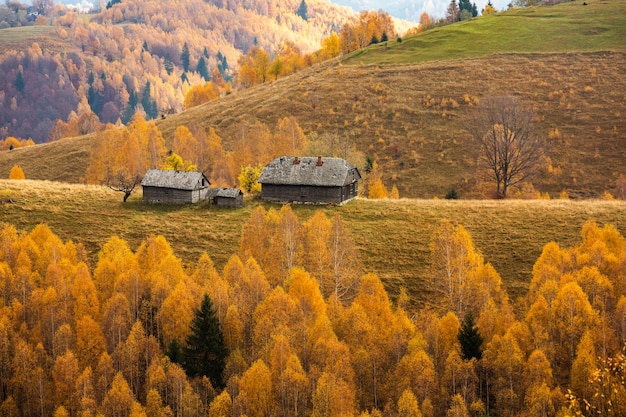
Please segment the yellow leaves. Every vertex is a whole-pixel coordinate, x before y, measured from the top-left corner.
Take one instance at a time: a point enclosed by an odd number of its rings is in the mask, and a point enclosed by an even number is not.
[[[398,412],[400,417],[420,417],[422,416],[417,399],[411,390],[405,389],[402,394],[398,402]]]
[[[272,415],[272,411],[275,407],[272,392],[272,383],[270,370],[260,358],[243,374],[239,383],[240,392],[238,398],[242,402],[244,409],[249,417],[263,417]]]
[[[354,388],[345,380],[332,373],[324,372],[319,378],[313,398],[313,417],[336,417],[353,415],[356,407],[356,401]]]
[[[14,165],[11,169],[9,175],[9,179],[16,180],[22,180],[26,179],[24,172],[20,166],[18,165]]]
[[[249,194],[259,194],[261,191],[261,185],[258,181],[259,177],[260,178],[263,167],[260,163],[254,166],[248,166],[242,167],[241,171],[238,177],[239,187],[245,192]]]
[[[339,37],[336,32],[333,31],[328,37],[322,40],[322,50],[321,48],[322,59],[328,59],[333,58],[339,55],[341,51],[340,46],[340,41]]]
[[[229,417],[231,414],[232,400],[227,390],[225,390],[214,399],[211,403],[209,409],[209,416],[214,417]]]
[[[388,197],[388,193],[381,179],[379,178],[370,184],[368,188],[369,190],[368,194],[368,198],[373,199],[385,199]]]
[[[125,200],[149,168],[157,168],[161,166],[166,152],[163,137],[153,121],[147,122],[137,113],[127,127],[119,128],[110,128],[98,134],[92,145],[89,164],[86,174],[86,181],[93,184],[103,183],[115,190],[125,192]]]
[[[184,108],[188,109],[213,100],[219,98],[221,93],[219,88],[216,84],[210,81],[202,85],[196,85],[190,88],[185,96],[184,103]]]
[[[373,199],[386,199],[389,195],[387,190],[382,181],[382,173],[380,171],[376,162],[372,163],[372,168],[368,174],[367,178],[367,182],[368,198]]]
[[[200,303],[200,299],[194,299],[190,293],[184,281],[181,280],[163,302],[159,312],[158,319],[162,324],[162,335],[164,346],[169,346],[175,340],[181,346],[185,345],[185,341],[190,332],[190,325],[194,315],[194,310],[198,308]]]
[[[186,171],[196,171],[198,167],[191,162],[183,159],[177,153],[173,153],[166,158],[164,170]]]

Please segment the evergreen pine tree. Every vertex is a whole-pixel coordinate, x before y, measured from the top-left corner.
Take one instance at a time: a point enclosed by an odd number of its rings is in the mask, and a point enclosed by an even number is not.
[[[467,360],[474,358],[480,360],[482,356],[482,351],[481,347],[483,340],[474,323],[473,315],[470,311],[465,317],[461,328],[458,335],[458,339],[461,346],[462,353],[462,357]]]
[[[143,91],[142,98],[141,102],[143,107],[146,114],[146,119],[155,119],[158,115],[158,110],[156,105],[156,101],[152,100],[151,95],[151,85],[149,81],[147,81]]]
[[[204,80],[208,82],[210,79],[210,75],[207,66],[205,58],[203,56],[199,59],[197,67],[197,72],[202,76]]]
[[[93,112],[98,115],[102,109],[102,97],[99,91],[96,90],[93,85],[90,85],[87,95],[88,102]]]
[[[223,387],[223,374],[227,352],[224,342],[222,332],[219,326],[219,321],[217,317],[210,298],[205,294],[200,307],[195,313],[191,326],[191,332],[186,341],[186,345],[183,349],[183,366],[185,370],[190,377],[201,376],[207,376],[215,387]]]
[[[184,72],[188,72],[189,71],[190,57],[190,53],[189,48],[187,43],[185,41],[181,54],[181,60]]]
[[[131,120],[135,113],[138,102],[138,98],[136,92],[133,90],[129,90],[129,96],[128,103],[122,115],[122,123],[127,124]]]
[[[25,86],[25,82],[23,78],[23,75],[21,71],[19,71],[16,77],[14,84],[15,87],[18,91],[23,92]]]
[[[387,42],[388,40],[388,36],[386,32],[383,32],[381,36],[381,40],[379,41],[383,42]]]
[[[174,69],[173,62],[172,64],[171,58],[169,53],[167,53],[164,58],[164,67],[168,75],[171,75]]]
[[[307,12],[308,14],[308,9],[305,0],[302,0],[298,8],[297,12],[296,12],[298,16],[300,16],[303,20],[307,21],[308,17]]]
[[[168,347],[166,354],[173,363],[181,364],[183,363],[183,359],[181,349],[179,344],[177,340],[173,338]]]
[[[209,53],[207,48],[205,47],[204,46],[203,55],[204,57],[208,59],[209,57]]]

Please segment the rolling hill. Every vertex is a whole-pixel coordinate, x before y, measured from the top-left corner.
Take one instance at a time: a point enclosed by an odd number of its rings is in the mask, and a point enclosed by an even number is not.
[[[475,246],[497,270],[509,295],[514,300],[527,293],[534,263],[547,243],[555,240],[562,248],[580,244],[582,226],[588,220],[595,220],[599,225],[612,224],[622,235],[626,235],[626,204],[619,201],[570,201],[566,200],[540,201],[509,200],[505,201],[393,200],[373,200],[359,199],[339,207],[306,205],[294,205],[293,210],[303,222],[317,210],[323,210],[330,218],[338,212],[352,234],[360,253],[363,272],[373,272],[379,275],[391,296],[397,296],[402,286],[407,290],[413,308],[435,305],[439,300],[433,298],[432,285],[428,280],[430,273],[429,238],[444,218],[462,225],[471,233]],[[126,240],[134,251],[149,235],[163,235],[184,264],[194,263],[205,250],[220,271],[230,256],[237,253],[243,225],[260,202],[248,198],[244,208],[234,210],[208,206],[204,203],[188,206],[145,205],[141,201],[141,192],[135,193],[124,205],[120,195],[104,187],[46,181],[25,181],[0,180],[0,221],[12,224],[20,231],[29,232],[38,224],[45,223],[62,239],[84,244],[94,264],[99,250],[114,235]],[[278,204],[263,204],[266,209],[281,209]]]
[[[33,26],[27,26],[25,7],[16,2],[0,7],[0,137],[32,138],[37,143],[45,142],[57,120],[66,121],[72,112],[79,113],[86,107],[91,109],[103,123],[114,123],[121,118],[125,123],[139,105],[153,117],[182,110],[185,95],[191,86],[202,84],[217,71],[220,77],[230,79],[240,56],[256,45],[272,53],[286,42],[304,54],[318,50],[322,39],[356,15],[348,9],[320,0],[310,0],[305,18],[296,13],[300,1],[253,0],[244,2],[191,0],[177,1],[138,0],[112,2],[112,6],[92,15],[81,15],[55,6]]]
[[[305,70],[288,77],[235,93],[220,99],[159,120],[158,125],[166,138],[171,138],[176,126],[197,124],[206,128],[214,127],[228,149],[244,127],[260,121],[273,128],[279,118],[295,116],[309,137],[336,137],[337,153],[352,145],[380,164],[383,170],[385,184],[397,186],[402,197],[426,198],[441,197],[454,188],[463,199],[490,196],[491,189],[476,171],[476,150],[465,127],[472,117],[476,102],[485,96],[513,94],[536,110],[536,130],[549,138],[548,159],[542,174],[533,181],[534,188],[555,198],[563,192],[593,197],[612,190],[619,175],[626,174],[626,147],[623,142],[626,129],[626,78],[622,70],[626,64],[626,17],[621,13],[626,1],[620,0],[583,6],[581,0],[554,6],[515,10],[435,29],[399,41],[393,40]],[[88,155],[90,137],[79,137],[36,148],[1,154],[0,176],[7,178],[12,163],[20,163],[28,178],[80,182],[87,162],[77,160]],[[70,167],[46,161],[48,149],[51,157],[62,161],[64,153],[74,156]],[[559,32],[568,35],[553,39]]]

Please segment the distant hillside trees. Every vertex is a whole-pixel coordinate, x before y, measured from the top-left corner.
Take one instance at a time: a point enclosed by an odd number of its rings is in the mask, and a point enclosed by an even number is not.
[[[225,85],[233,80],[234,72],[229,63],[236,62],[241,54],[254,46],[255,38],[259,48],[269,52],[271,65],[274,52],[285,39],[293,43],[295,51],[315,51],[335,25],[345,22],[351,14],[335,6],[306,2],[309,20],[305,21],[295,13],[302,0],[289,0],[278,5],[274,0],[259,0],[242,5],[233,1],[182,0],[175,3],[152,0],[138,2],[111,1],[108,7],[86,19],[55,4],[48,17],[52,28],[42,41],[63,44],[62,48],[42,48],[36,43],[0,54],[0,83],[3,93],[0,97],[0,113],[1,139],[11,136],[29,138],[38,143],[59,135],[50,133],[58,120],[67,122],[71,112],[79,114],[78,105],[85,99],[101,123],[129,122],[137,111],[143,110],[147,118],[182,110],[187,92],[190,87],[214,80],[224,94],[231,89]],[[0,6],[0,28],[27,25],[27,7],[12,1]],[[301,67],[302,63],[292,64],[282,55],[271,73],[258,73],[261,79],[274,79]],[[149,97],[145,94],[148,81],[150,85]]]
[[[0,29],[22,26],[32,25],[33,23],[29,21],[27,12],[28,6],[17,1],[7,1],[0,4]]]
[[[481,16],[485,16],[496,13],[496,9],[495,8],[491,2],[491,0],[489,0],[487,4],[481,12]]]
[[[58,119],[65,120],[71,111],[75,109],[79,103],[72,80],[72,76],[65,65],[61,64],[63,58],[60,54],[42,50],[38,43],[33,43],[30,48],[22,51],[10,51],[0,55],[0,83],[3,87],[0,97],[0,126],[8,127],[7,135],[24,138],[31,138],[37,142],[41,142],[46,139],[51,128]],[[75,56],[67,55],[64,60],[72,70],[80,68],[80,63],[74,60]]]
[[[466,20],[470,18],[478,16],[478,10],[476,4],[471,2],[470,0],[459,0],[459,20]]]
[[[383,35],[389,38],[396,38],[397,36],[392,19],[386,12],[381,10],[377,12],[367,11],[361,12],[357,21],[353,23],[347,23],[343,25],[339,35],[340,37],[340,45],[342,53],[348,53],[365,47],[371,44],[373,39],[379,40],[383,38]]]
[[[449,24],[456,22],[460,20],[460,9],[456,1],[457,0],[451,0],[446,11],[446,23]]]

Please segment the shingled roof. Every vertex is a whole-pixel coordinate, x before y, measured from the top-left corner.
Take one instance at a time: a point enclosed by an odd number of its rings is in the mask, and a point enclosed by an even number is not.
[[[340,158],[300,157],[292,157],[284,156],[275,159],[265,166],[259,179],[259,183],[266,184],[303,185],[326,186],[344,186],[357,181],[361,178],[357,168],[345,160]]]
[[[200,172],[167,170],[150,169],[146,173],[141,183],[142,186],[177,189],[184,190],[195,190],[195,189],[207,187],[210,183],[206,177]],[[203,186],[203,178],[206,185]]]
[[[241,190],[236,188],[209,188],[207,196],[211,198],[213,197],[236,198],[243,193]]]

